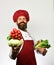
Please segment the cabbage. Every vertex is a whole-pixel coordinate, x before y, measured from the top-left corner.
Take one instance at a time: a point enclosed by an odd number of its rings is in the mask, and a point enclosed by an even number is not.
[[[19,40],[15,39],[12,39],[8,41],[8,45],[11,46],[19,46],[23,44],[23,39]]]

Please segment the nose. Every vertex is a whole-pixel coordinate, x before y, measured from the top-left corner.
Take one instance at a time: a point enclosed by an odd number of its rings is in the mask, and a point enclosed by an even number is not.
[[[20,22],[24,21],[23,17],[20,21],[22,21]]]

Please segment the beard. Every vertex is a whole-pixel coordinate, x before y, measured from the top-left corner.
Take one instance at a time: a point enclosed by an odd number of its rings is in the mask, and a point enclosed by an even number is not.
[[[17,24],[19,29],[24,30],[22,31],[26,30],[27,26],[27,23],[23,22],[19,22],[21,23]]]

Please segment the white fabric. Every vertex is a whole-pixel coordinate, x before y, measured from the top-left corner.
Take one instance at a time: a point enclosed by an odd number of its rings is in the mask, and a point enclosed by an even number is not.
[[[23,32],[25,31],[20,30],[25,41],[26,40],[33,40],[31,36],[28,32]]]

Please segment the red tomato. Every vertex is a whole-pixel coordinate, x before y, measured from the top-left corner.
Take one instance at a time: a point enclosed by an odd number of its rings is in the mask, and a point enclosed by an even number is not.
[[[15,39],[18,39],[18,36],[15,36]]]
[[[15,37],[15,34],[12,34],[12,37]]]

